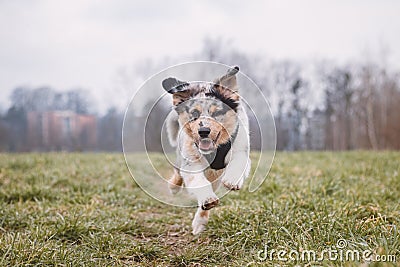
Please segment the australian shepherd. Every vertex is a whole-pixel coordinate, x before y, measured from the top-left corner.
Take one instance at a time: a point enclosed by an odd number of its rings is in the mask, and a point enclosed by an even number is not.
[[[229,69],[226,74],[210,82],[185,82],[172,77],[163,80],[162,85],[165,90],[172,95],[174,111],[167,119],[167,130],[170,144],[177,147],[177,163],[175,167],[173,176],[169,179],[169,188],[173,194],[184,188],[197,199],[198,207],[192,223],[193,234],[198,234],[204,230],[209,218],[210,209],[218,205],[219,200],[215,192],[221,184],[229,190],[238,190],[242,187],[244,180],[249,174],[250,167],[249,150],[249,137],[248,118],[238,92],[238,85],[236,75],[240,69],[236,66]]]

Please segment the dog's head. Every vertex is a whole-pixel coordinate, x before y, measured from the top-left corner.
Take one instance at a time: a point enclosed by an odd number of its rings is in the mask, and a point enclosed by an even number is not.
[[[165,79],[162,83],[164,89],[168,92],[172,94],[174,107],[178,114],[180,126],[192,140],[202,154],[209,154],[216,150],[219,146],[228,142],[236,130],[238,123],[237,113],[239,102],[238,86],[236,76],[239,69],[236,65],[235,67],[229,69],[227,73],[211,82],[197,83],[199,82],[192,83],[184,82],[172,77]]]

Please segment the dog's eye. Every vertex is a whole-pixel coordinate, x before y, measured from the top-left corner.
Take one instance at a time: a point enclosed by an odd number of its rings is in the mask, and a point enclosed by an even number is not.
[[[200,117],[200,112],[197,110],[193,110],[191,113],[191,117],[194,119],[196,119]]]
[[[213,114],[212,112],[212,117],[214,117],[214,118],[224,114],[223,110],[219,110],[215,111]]]

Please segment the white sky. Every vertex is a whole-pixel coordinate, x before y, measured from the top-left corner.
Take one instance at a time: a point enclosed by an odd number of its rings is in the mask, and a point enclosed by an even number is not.
[[[400,1],[390,0],[327,1],[323,0],[307,1],[233,1],[191,0],[187,1],[75,0],[65,1],[43,0],[0,0],[0,106],[6,108],[11,90],[17,86],[24,85],[35,87],[45,85],[61,90],[80,87],[90,90],[96,97],[101,106],[118,103],[115,91],[117,70],[122,67],[134,65],[146,58],[181,57],[185,62],[185,56],[199,51],[206,37],[214,38],[221,37],[231,40],[236,48],[245,52],[262,54],[271,59],[292,59],[299,60],[332,59],[342,62],[376,57],[383,50],[389,52],[387,60],[390,65],[400,68]]]

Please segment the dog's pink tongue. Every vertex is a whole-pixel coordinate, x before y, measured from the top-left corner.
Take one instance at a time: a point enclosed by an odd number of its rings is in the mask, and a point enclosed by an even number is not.
[[[212,144],[211,140],[210,140],[204,139],[206,140],[201,140],[199,146],[199,148],[203,150],[207,150],[211,149]]]

